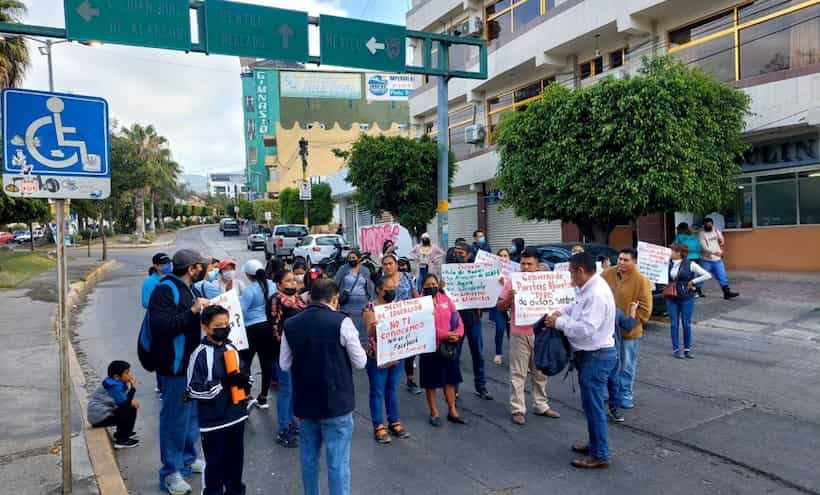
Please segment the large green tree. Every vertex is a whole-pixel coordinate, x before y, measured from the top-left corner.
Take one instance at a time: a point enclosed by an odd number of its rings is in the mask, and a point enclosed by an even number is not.
[[[16,87],[20,85],[30,64],[29,54],[24,39],[17,37],[8,36],[6,40],[0,41],[0,87]],[[0,22],[20,22],[27,9],[24,3],[18,0],[0,0]]]
[[[33,222],[42,223],[48,222],[51,216],[49,207],[46,201],[41,199],[15,198],[11,198],[6,196],[3,202],[3,207],[0,211],[0,224],[4,224],[14,222],[18,222],[27,224],[30,232],[32,233],[30,245],[32,252],[34,249]],[[4,196],[4,193],[0,193]]]
[[[502,120],[497,135],[500,157],[497,178],[503,196],[502,205],[513,208],[517,215],[534,220],[560,220],[576,223],[586,238],[605,244],[614,226],[647,214],[672,211],[709,211],[724,206],[734,194],[734,180],[744,148],[741,136],[749,106],[749,97],[741,91],[718,81],[708,74],[666,57],[645,60],[638,76],[621,79],[608,78],[595,85],[572,90],[552,83],[545,89],[542,100],[531,104],[522,112],[514,112]]]
[[[260,199],[253,202],[253,210],[254,214],[253,217],[256,223],[261,224],[276,224],[280,222],[281,215],[280,214],[280,203],[271,199]],[[271,219],[269,222],[265,217],[265,212],[271,212]]]
[[[416,238],[426,231],[428,222],[434,218],[437,205],[437,142],[424,138],[419,140],[398,136],[393,137],[361,135],[353,145],[349,153],[338,153],[347,158],[348,172],[347,180],[357,188],[356,203],[375,214],[387,211]],[[451,182],[456,169],[455,156],[450,152],[449,163],[449,181]]]

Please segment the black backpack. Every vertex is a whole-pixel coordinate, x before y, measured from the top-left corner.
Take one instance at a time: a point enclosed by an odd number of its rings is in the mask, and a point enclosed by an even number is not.
[[[547,376],[554,376],[560,373],[569,366],[571,372],[572,352],[568,339],[562,332],[550,327],[546,327],[544,321],[547,317],[545,316],[533,325],[535,335],[534,350],[534,363],[536,368]]]

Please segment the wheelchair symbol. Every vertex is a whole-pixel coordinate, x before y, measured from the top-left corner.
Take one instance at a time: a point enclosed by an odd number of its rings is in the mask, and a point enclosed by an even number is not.
[[[79,160],[82,165],[83,171],[90,172],[101,172],[101,156],[94,154],[88,154],[86,143],[80,140],[66,140],[66,134],[76,134],[76,128],[64,126],[62,122],[61,115],[64,109],[64,102],[58,97],[50,97],[45,104],[52,115],[41,117],[32,122],[26,130],[25,139],[27,151],[35,160],[46,167],[59,169],[73,167]],[[62,149],[54,149],[49,152],[51,159],[43,155],[34,144],[38,142],[36,134],[41,128],[53,124],[58,146],[63,147],[73,147],[79,149],[79,157],[77,151],[66,157]]]

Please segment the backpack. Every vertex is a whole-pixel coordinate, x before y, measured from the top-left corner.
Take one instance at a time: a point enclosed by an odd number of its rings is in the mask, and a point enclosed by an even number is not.
[[[139,360],[144,369],[149,372],[156,372],[157,365],[157,361],[155,357],[152,353],[152,336],[150,326],[149,312],[147,309],[140,327],[137,344],[137,352]],[[178,305],[180,297],[178,289],[172,281],[168,280],[164,280],[159,284],[168,286],[172,291],[174,303]]]
[[[560,373],[570,365],[572,358],[572,351],[568,340],[564,334],[558,331],[553,328],[549,328],[544,325],[545,316],[533,325],[535,335],[534,350],[534,363],[536,368],[547,376],[554,376]]]

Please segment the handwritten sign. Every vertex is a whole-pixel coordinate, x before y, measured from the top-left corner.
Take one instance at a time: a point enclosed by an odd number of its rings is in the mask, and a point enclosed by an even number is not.
[[[638,269],[643,274],[654,284],[669,284],[668,274],[671,255],[671,249],[666,247],[652,244],[641,241],[638,244]]]
[[[575,297],[575,290],[571,283],[570,273],[566,271],[554,271],[550,272],[526,272],[512,273],[511,278],[512,286],[516,293],[514,301],[514,325],[532,325],[545,315],[553,312],[572,302]]]
[[[228,310],[231,330],[230,329],[229,338],[234,345],[239,350],[244,350],[249,348],[247,334],[237,289],[232,289],[210,300],[211,305],[218,305]]]
[[[463,263],[459,264],[442,264],[442,277],[445,281],[447,293],[457,309],[477,309],[494,307],[503,289],[503,285],[500,283],[501,269],[491,264],[477,263]]]
[[[360,251],[371,253],[375,259],[380,259],[384,242],[390,240],[396,247],[396,254],[400,256],[407,256],[412,248],[413,243],[408,230],[396,223],[389,224],[379,224],[360,227],[359,244]]]
[[[375,306],[374,310],[376,318],[376,343],[377,365],[381,366],[388,363],[420,354],[434,352],[436,348],[436,336],[433,298],[429,296],[395,302],[390,304]]]
[[[485,251],[479,250],[476,255],[475,260],[476,263],[484,263],[491,264],[500,269],[503,277],[507,278],[511,273],[520,271],[520,264]]]

